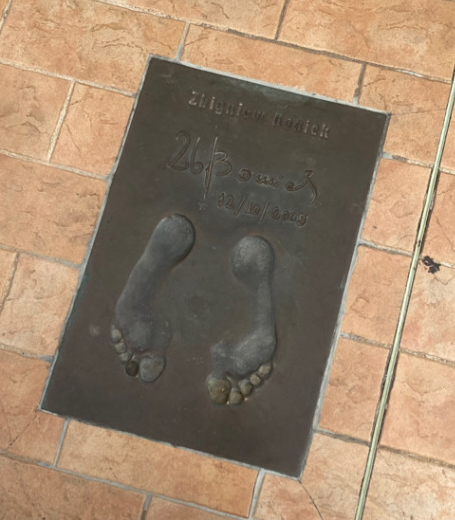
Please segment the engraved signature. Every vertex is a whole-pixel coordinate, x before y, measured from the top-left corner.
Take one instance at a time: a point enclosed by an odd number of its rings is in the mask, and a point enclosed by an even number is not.
[[[179,144],[178,148],[171,159],[167,164],[168,167],[180,172],[189,172],[194,175],[199,175],[204,172],[204,187],[203,200],[205,200],[209,190],[213,175],[221,177],[225,176],[231,173],[233,168],[229,158],[228,152],[218,148],[219,144],[217,135],[215,136],[211,145],[211,151],[208,163],[205,165],[201,162],[196,160],[201,140],[199,136],[192,139],[188,133],[182,131],[175,136],[175,139]],[[288,192],[292,193],[307,189],[311,190],[311,198],[308,204],[313,204],[318,196],[318,191],[316,186],[312,179],[315,171],[307,169],[300,173],[303,177],[302,181],[298,183],[284,179],[283,175],[273,176],[261,174],[255,174],[250,168],[241,168],[236,174],[236,178],[239,182],[244,183],[251,181],[262,187],[267,187],[275,189],[281,188]]]

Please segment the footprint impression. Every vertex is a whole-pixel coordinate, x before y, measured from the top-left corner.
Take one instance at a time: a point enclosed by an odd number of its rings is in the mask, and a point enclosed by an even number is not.
[[[240,405],[245,398],[269,376],[272,370],[272,358],[276,349],[276,331],[271,287],[274,267],[274,254],[272,246],[266,239],[256,236],[247,236],[240,240],[234,248],[231,257],[231,264],[234,275],[254,294],[255,302],[255,313],[253,331],[236,344],[230,344],[223,341],[216,344],[211,348],[212,372],[207,380],[207,390],[212,401],[217,404]]]
[[[195,243],[195,231],[191,222],[183,215],[173,214],[162,219],[155,228],[147,244],[144,252],[134,267],[116,305],[114,322],[111,328],[111,342],[125,368],[126,373],[132,377],[138,375],[143,382],[153,382],[160,376],[165,367],[165,351],[172,338],[172,329],[167,319],[155,306],[156,296],[163,281],[174,267],[188,255]]]

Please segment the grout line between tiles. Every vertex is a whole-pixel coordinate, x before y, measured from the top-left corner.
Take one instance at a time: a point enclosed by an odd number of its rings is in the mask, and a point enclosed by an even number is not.
[[[355,93],[354,94],[353,102],[358,106],[359,102],[361,96],[363,84],[364,79],[366,70],[366,65],[367,64],[363,63],[360,71],[359,78]]]
[[[401,348],[400,352],[408,355],[414,357],[427,360],[427,361],[445,365],[450,367],[455,368],[455,360],[446,359],[423,352],[415,351],[409,349]]]
[[[420,166],[426,168],[432,168],[434,163],[430,163],[417,160],[413,159],[409,159],[401,156],[391,154],[387,152],[383,152],[382,155],[383,158],[386,159],[394,160],[400,162],[408,164]]]
[[[76,82],[84,85],[109,91],[129,97],[136,97],[136,93],[116,87],[102,84],[95,82],[57,73],[44,69],[30,65],[26,65],[13,61],[2,58],[0,58],[0,64],[28,72],[35,72],[47,76],[65,80],[72,82]]]
[[[252,520],[254,519],[254,515],[259,498],[260,493],[265,476],[266,472],[263,468],[258,473],[253,491],[253,493],[250,508],[248,519]]]
[[[141,520],[146,520],[147,515],[152,501],[152,495],[151,493],[147,493],[146,496],[144,503],[143,511],[141,516]]]
[[[47,156],[47,161],[50,162],[52,156],[55,148],[60,131],[63,125],[64,120],[67,114],[71,98],[74,91],[75,85],[75,81],[71,81],[65,101],[62,108],[60,112],[59,118],[51,138],[51,142],[49,148]]]
[[[374,346],[382,348],[389,350],[392,346],[390,344],[378,342],[367,338],[350,333],[348,333],[341,331],[340,333],[340,337],[346,339],[359,343],[371,346]]]
[[[59,264],[74,269],[80,269],[80,264],[56,257],[52,257],[31,251],[21,249],[13,247],[8,246],[0,243],[0,249],[30,256],[47,261],[53,263]]]
[[[53,465],[54,469],[57,466],[59,460],[63,445],[65,439],[69,424],[69,419],[66,419],[63,426],[56,455],[54,459]]]
[[[387,446],[381,446],[379,451],[385,451],[407,457],[408,458],[416,460],[420,462],[428,464],[432,464],[436,466],[449,469],[455,471],[455,463],[450,463],[440,459],[437,459],[404,450],[394,448]]]
[[[387,246],[374,243],[361,238],[359,241],[359,245],[367,248],[395,255],[408,257],[412,257],[412,253],[407,251],[393,248]]]
[[[0,343],[0,350],[6,352],[22,356],[23,357],[43,361],[51,365],[54,356],[38,354],[22,350],[16,347],[11,346],[4,343]]]
[[[356,438],[351,436],[335,432],[322,428],[315,428],[315,433],[346,442],[357,444],[368,447],[370,445],[369,442],[363,439]]]
[[[184,51],[186,40],[189,30],[190,26],[190,22],[187,22],[183,31],[181,39],[176,55],[176,59],[179,63],[181,61]]]
[[[290,0],[284,0],[283,6],[280,15],[275,35],[274,40],[278,40],[280,35],[283,23]]]
[[[15,152],[11,152],[7,150],[0,149],[0,154],[16,159],[46,166],[77,174],[78,175],[95,179],[100,180],[105,182],[108,176],[93,173],[60,164],[25,155],[20,154]]]
[[[0,35],[5,22],[7,17],[11,8],[11,7],[13,0],[9,0],[9,3],[8,1],[6,6],[5,6],[3,14],[0,20]]]
[[[355,516],[355,520],[362,520],[364,515],[365,507],[373,471],[390,395],[395,375],[403,332],[419,261],[423,247],[425,235],[430,216],[433,200],[435,194],[440,171],[440,166],[453,110],[455,98],[455,76],[453,76],[450,92],[445,113],[444,122],[442,127],[434,164],[431,174],[424,206],[420,220],[412,258],[394,339],[386,371],[371,440],[371,446],[369,451]]]

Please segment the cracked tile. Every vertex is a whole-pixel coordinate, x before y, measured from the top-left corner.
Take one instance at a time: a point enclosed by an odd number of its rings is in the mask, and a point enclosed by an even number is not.
[[[321,0],[306,2],[291,0],[288,7],[281,32],[280,39],[315,49],[331,52],[366,61],[446,79],[451,79],[455,56],[455,4],[443,0],[394,0],[386,5],[380,0],[363,1],[347,0],[340,2]]]
[[[51,143],[51,139],[67,95],[70,83],[65,80],[22,70],[0,64],[0,73],[2,88],[0,99],[0,149],[42,159],[46,158]]]
[[[80,263],[84,257],[87,245],[92,235],[104,197],[106,187],[105,182],[42,165],[19,160],[0,154],[0,242],[8,246],[32,252]]]
[[[118,155],[133,104],[133,99],[125,96],[104,90],[76,84],[52,159],[54,162],[94,173],[106,175],[110,173]]]
[[[320,427],[334,432],[369,441],[379,399],[381,384],[384,374],[388,354],[388,350],[340,338],[337,346],[328,386],[323,405]]]
[[[144,439],[75,422],[71,422],[69,426],[59,461],[60,467],[96,477],[111,480],[159,494],[209,507],[221,511],[242,516],[248,516],[257,471],[225,461],[201,455]]]
[[[394,385],[392,391],[381,441],[383,445],[455,464],[455,386],[455,367],[401,353],[399,360]]]
[[[41,355],[53,355],[57,347],[63,324],[76,287],[79,271],[62,265],[23,255],[19,260],[9,293],[0,316],[0,342],[20,350]]]
[[[0,504],[1,518],[12,520],[26,519],[60,520],[64,519],[91,520],[140,520],[145,500],[145,495],[105,484],[88,480],[49,469],[0,457]]]
[[[365,240],[380,245],[412,252],[429,179],[430,169],[397,161],[383,159],[380,165],[374,189],[362,235]]]
[[[62,2],[58,0],[23,0],[19,2],[14,2],[0,36],[0,57],[22,64],[40,68],[52,72],[116,87],[135,92],[141,80],[148,57],[152,53],[167,57],[174,57],[180,42],[185,23],[157,17],[86,0],[74,0]]]
[[[452,520],[455,509],[455,470],[383,450],[379,450],[374,469],[364,516],[365,520],[403,519],[422,520]]]
[[[322,435],[315,434],[301,483],[292,479],[267,474],[264,480],[255,514],[255,518],[259,520],[293,520],[297,519],[314,520],[352,520],[355,513],[358,495],[368,452],[368,447],[358,444],[350,443]]]
[[[267,82],[281,84],[335,98],[352,101],[356,89],[361,65],[329,58],[271,43],[267,43],[218,31],[192,26],[187,37],[183,59],[188,62],[242,76],[250,77]],[[256,56],[262,56],[259,61]]]
[[[204,23],[263,36],[274,37],[278,24],[284,0],[220,0],[216,1],[196,0],[189,2],[175,2],[175,0],[109,0],[112,4],[133,6],[145,9],[151,12],[182,18],[194,23]]]
[[[52,463],[56,455],[64,422],[62,418],[43,413],[37,410],[39,402],[48,374],[49,364],[40,360],[23,357],[17,354],[0,350],[0,449],[5,450],[20,456]]]
[[[401,345],[405,349],[425,353],[455,362],[455,321],[446,317],[455,315],[455,270],[442,266],[436,266],[438,270],[432,274],[421,262],[419,266],[412,294]]]
[[[434,161],[441,131],[450,88],[448,84],[429,80],[398,72],[367,66],[360,98],[360,104],[389,112],[392,114],[384,147],[384,151],[394,155],[430,163]]]
[[[455,210],[455,175],[447,174],[442,173],[439,180],[434,205],[426,235],[424,246],[424,255],[428,255],[438,261],[444,261],[455,265],[455,223],[453,217]]]
[[[410,262],[409,258],[399,255],[382,252],[364,247],[360,247],[355,268],[350,282],[342,327],[341,331],[381,343],[388,344],[392,343],[402,302]]]

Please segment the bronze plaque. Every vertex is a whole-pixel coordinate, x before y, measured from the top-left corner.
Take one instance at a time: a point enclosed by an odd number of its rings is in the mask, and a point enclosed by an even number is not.
[[[311,434],[323,376],[335,335],[340,306],[387,121],[386,114],[310,97],[153,58],[150,62],[77,297],[66,326],[42,406],[55,413],[295,476],[300,473]]]

